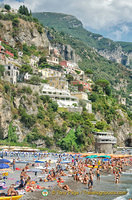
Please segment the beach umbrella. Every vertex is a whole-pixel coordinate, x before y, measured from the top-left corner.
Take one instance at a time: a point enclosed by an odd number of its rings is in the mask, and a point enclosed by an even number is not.
[[[5,169],[9,168],[9,165],[2,163],[0,163],[0,169]]]
[[[99,156],[95,155],[91,155],[89,156],[84,157],[87,158],[91,158],[89,159],[93,158],[97,158]]]
[[[97,157],[99,158],[111,158],[111,156],[103,155],[99,156]]]
[[[0,159],[0,163],[10,163],[10,161],[6,159]]]
[[[107,158],[102,159],[105,161],[106,161],[110,160]]]
[[[62,161],[59,163],[63,164],[72,163],[70,161],[64,160],[66,161]]]
[[[35,163],[44,163],[45,161],[36,160]]]

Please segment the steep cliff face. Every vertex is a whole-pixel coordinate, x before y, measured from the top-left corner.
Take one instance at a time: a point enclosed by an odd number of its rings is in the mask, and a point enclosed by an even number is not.
[[[117,109],[116,112],[122,119],[123,120],[119,119],[113,120],[110,124],[110,131],[112,131],[117,138],[117,145],[119,146],[123,146],[127,145],[126,142],[129,139],[132,128],[132,124],[131,123],[128,119],[125,112],[124,113],[121,109]],[[97,112],[96,115],[95,114],[97,120],[104,120],[104,116],[99,112]]]
[[[11,46],[15,47],[16,44],[19,43],[23,44],[26,43],[29,45],[33,45],[33,44],[38,47],[48,47],[49,45],[49,41],[45,32],[39,33],[38,28],[38,27],[35,23],[22,20],[23,19],[19,19],[19,23],[17,28],[13,26],[11,21],[0,20],[0,21],[3,25],[3,26],[0,30],[0,34],[1,38],[6,40]]]
[[[10,103],[8,100],[3,97],[2,93],[0,93],[0,137],[1,139],[6,138],[8,134],[8,130],[9,124],[12,118],[12,115]]]
[[[79,63],[77,62],[81,61],[80,55],[79,57],[75,52],[75,51],[70,45],[66,45],[58,43],[52,45],[56,47],[57,47],[60,53],[61,57],[63,57],[65,61],[66,59],[67,61],[70,60],[76,63]]]
[[[106,49],[102,50],[99,50],[98,53],[102,56],[108,59],[109,60],[119,63],[120,63],[127,66],[128,68],[132,68],[132,55],[131,51],[130,53],[127,53],[123,51],[121,46],[117,47],[116,49],[110,50]]]
[[[18,142],[23,142],[25,137],[32,132],[33,128],[37,128],[39,132],[42,136],[49,136],[52,140],[54,132],[52,128],[50,127],[44,127],[44,124],[40,123],[36,120],[35,123],[31,126],[25,125],[23,121],[22,120],[22,116],[20,113],[20,107],[25,110],[26,114],[26,115],[24,118],[24,120],[26,120],[26,116],[28,117],[29,115],[29,121],[33,119],[31,119],[32,115],[35,119],[37,118],[38,111],[38,107],[43,105],[41,103],[41,102],[38,103],[36,99],[36,95],[34,93],[30,94],[28,94],[18,93],[17,89],[15,88],[16,95],[13,99],[11,95],[10,97],[10,93],[5,93],[3,89],[3,91],[0,91],[0,139],[6,139],[8,136],[9,125],[12,121],[13,122],[12,124],[15,128],[15,132],[17,136],[18,140]],[[44,140],[40,140],[42,139],[40,138],[33,141],[40,147],[46,147],[45,142]]]

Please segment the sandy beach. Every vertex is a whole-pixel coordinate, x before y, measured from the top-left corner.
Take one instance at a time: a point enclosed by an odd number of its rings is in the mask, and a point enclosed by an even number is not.
[[[110,200],[127,200],[132,197],[132,172],[130,175],[129,170],[132,166],[125,166],[124,170],[124,174],[121,174],[121,176],[119,184],[115,184],[115,179],[114,174],[108,174],[105,172],[101,171],[101,181],[97,180],[96,174],[95,176],[94,174],[93,183],[93,189],[88,189],[88,184],[84,184],[80,182],[76,182],[73,177],[73,175],[69,176],[68,172],[64,170],[67,175],[68,176],[63,176],[64,183],[62,184],[67,184],[70,188],[73,191],[69,192],[64,190],[57,186],[57,180],[45,182],[39,182],[40,178],[44,179],[43,180],[47,177],[48,173],[46,174],[42,174],[40,169],[35,176],[34,167],[35,166],[30,167],[31,172],[27,172],[27,175],[31,177],[31,180],[35,181],[37,185],[48,188],[48,196],[46,197],[42,196],[42,189],[37,190],[33,192],[26,192],[22,198],[20,199],[23,200],[39,200],[43,199],[52,200],[63,200],[61,199],[68,200],[85,200],[87,199],[92,200],[96,199],[103,200],[109,199]],[[8,178],[5,180],[7,188],[11,185],[19,181],[20,179],[20,175],[21,171],[19,170],[15,170],[17,171],[10,171],[9,174]],[[18,168],[22,169],[26,164],[22,163],[16,163],[16,168]],[[48,168],[50,169],[55,168],[55,162],[53,162]],[[40,167],[40,166],[44,167],[46,163],[42,163],[40,164],[35,165]],[[65,169],[66,165],[67,164],[62,164],[62,168]],[[90,168],[86,167],[86,172],[89,172]],[[46,159],[53,159],[53,156],[51,156]],[[6,189],[6,190],[1,191],[1,192],[5,192],[8,190]],[[93,172],[95,174],[96,169],[94,169]]]

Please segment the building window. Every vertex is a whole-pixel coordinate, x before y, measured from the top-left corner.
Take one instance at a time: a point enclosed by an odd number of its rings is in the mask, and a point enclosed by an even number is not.
[[[10,66],[8,66],[8,70],[10,70]]]
[[[8,71],[7,70],[7,75],[10,76],[10,72]]]

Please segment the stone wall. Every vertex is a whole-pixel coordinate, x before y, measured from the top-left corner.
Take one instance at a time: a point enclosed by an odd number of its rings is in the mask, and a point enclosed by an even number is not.
[[[20,88],[26,87],[30,87],[32,89],[33,93],[37,92],[40,96],[42,94],[41,91],[43,87],[42,85],[36,85],[25,83],[17,83],[17,86]]]
[[[109,153],[109,154],[113,153],[113,149],[112,144],[97,144],[96,142],[95,147],[95,152],[98,153]]]
[[[67,110],[70,112],[79,112],[81,115],[82,111],[82,107],[67,107]]]

